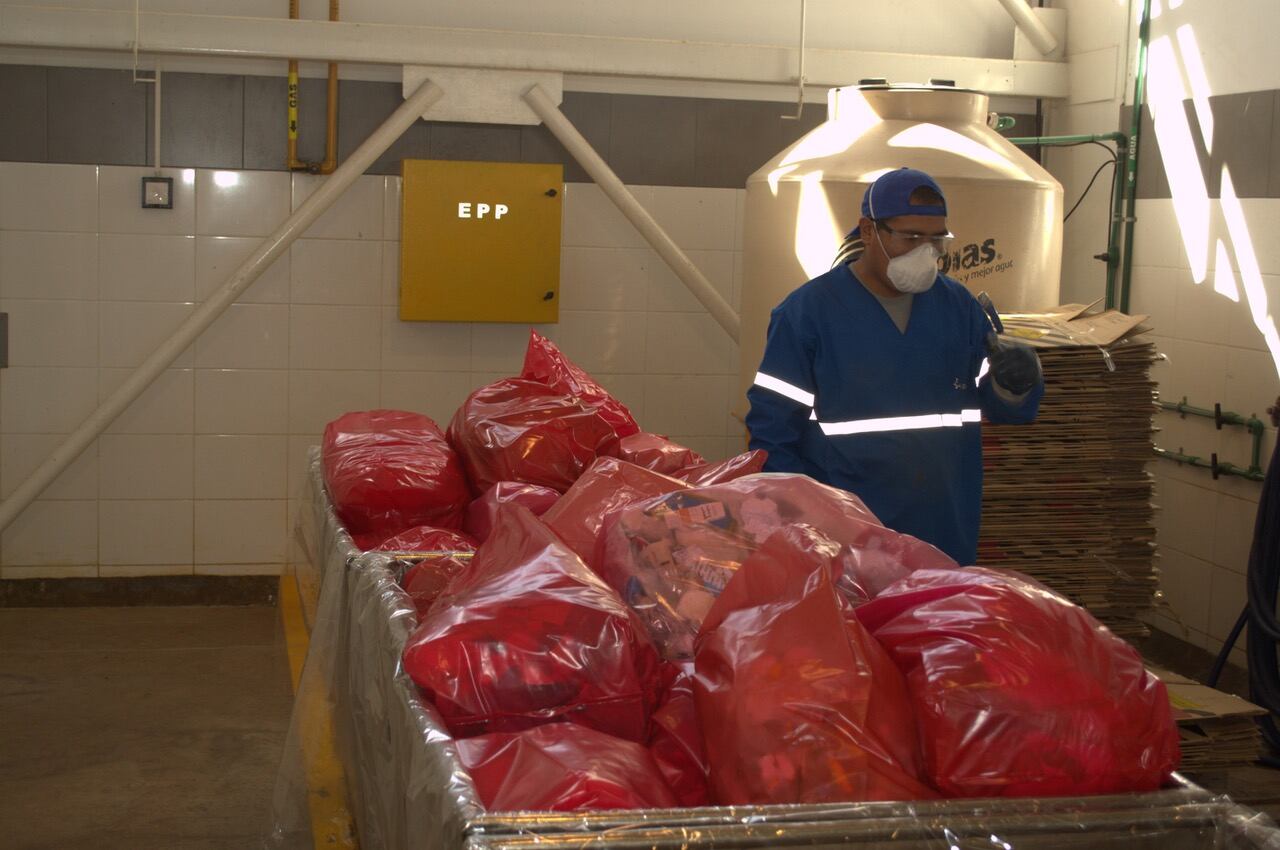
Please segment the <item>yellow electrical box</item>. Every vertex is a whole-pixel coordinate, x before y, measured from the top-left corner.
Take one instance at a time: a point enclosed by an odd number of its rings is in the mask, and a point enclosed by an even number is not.
[[[460,161],[403,160],[402,170],[400,319],[422,321],[545,323],[558,321],[561,221],[563,172],[562,165]]]

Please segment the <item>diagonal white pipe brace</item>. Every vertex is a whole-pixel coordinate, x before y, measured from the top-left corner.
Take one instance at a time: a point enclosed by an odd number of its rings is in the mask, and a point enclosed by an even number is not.
[[[130,375],[128,379],[72,432],[0,506],[0,530],[8,527],[27,506],[33,501],[211,324],[380,156],[433,104],[443,96],[443,91],[428,80],[409,96],[285,222],[255,250],[212,296],[205,301]]]
[[[524,99],[551,131],[662,258],[732,339],[737,343],[740,333],[740,319],[731,306],[637,200],[540,86],[535,84],[525,92]]]
[[[1032,44],[1042,54],[1047,55],[1053,52],[1058,46],[1057,40],[1041,19],[1037,17],[1024,0],[999,0],[1014,21],[1017,27],[1022,30]]]

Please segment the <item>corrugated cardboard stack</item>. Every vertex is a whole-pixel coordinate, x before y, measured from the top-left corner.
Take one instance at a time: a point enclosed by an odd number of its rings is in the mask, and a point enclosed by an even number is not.
[[[1169,671],[1156,669],[1152,670],[1166,685],[1179,729],[1182,757],[1181,772],[1193,773],[1234,768],[1255,762],[1262,748],[1262,735],[1254,718],[1267,714],[1265,710],[1237,696],[1219,691]]]
[[[1155,386],[1149,372],[1159,355],[1153,344],[1142,341],[1146,316],[1128,316],[1112,310],[1088,316],[1084,305],[1067,305],[1045,313],[1002,316],[1006,332],[1038,347],[1047,388],[1037,421],[1031,426],[984,426],[984,507],[979,563],[1018,570],[1034,577],[1081,604],[1121,636],[1134,637],[1147,633],[1138,616],[1153,605],[1157,588],[1151,477],[1145,466],[1151,461]]]

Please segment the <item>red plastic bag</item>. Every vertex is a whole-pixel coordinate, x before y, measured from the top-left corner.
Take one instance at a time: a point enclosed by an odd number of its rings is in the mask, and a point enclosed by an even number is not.
[[[805,525],[792,525],[772,535],[729,582],[707,618],[697,646],[695,692],[699,718],[715,718],[703,724],[714,798],[718,804],[784,804],[928,799],[938,795],[923,782],[917,733],[904,680],[886,653],[847,612],[847,604],[836,591],[827,561],[811,557],[814,551],[830,551],[833,542]]]
[[[455,742],[462,763],[470,773],[484,806],[491,812],[514,811],[568,811],[675,807],[677,802],[643,746],[574,724],[552,723],[516,733],[493,733]]]
[[[921,730],[927,771],[935,785],[948,796],[1046,796],[1149,791],[1160,787],[1179,762],[1179,738],[1164,685],[1146,671],[1139,654],[1085,611],[1032,580],[1015,573],[978,568],[917,571],[855,612],[906,675]]]
[[[665,659],[691,659],[698,628],[717,597],[742,564],[774,531],[797,522],[809,523],[849,550],[839,557],[844,574],[837,579],[838,587],[851,589],[850,601],[861,601],[918,567],[955,565],[951,559],[931,545],[883,527],[857,497],[800,475],[766,473],[748,476],[723,484],[679,491],[644,501],[608,515],[597,570],[636,612]]]
[[[405,671],[432,699],[455,737],[519,730],[564,719],[643,744],[646,739],[648,718],[661,687],[657,655],[618,597],[542,523],[521,505],[502,505],[494,533],[477,551],[471,568],[448,588],[406,643],[403,658]]]
[[[641,432],[626,437],[621,440],[617,454],[619,458],[633,464],[666,475],[677,476],[684,469],[706,465],[705,459],[693,450],[669,440],[663,436],[646,432]]]
[[[423,616],[448,584],[468,569],[476,547],[472,540],[456,532],[420,525],[382,542],[372,550],[396,554],[400,557],[418,559],[405,573],[400,583],[412,599],[419,616]]]
[[[455,414],[448,429],[448,438],[459,454],[475,492],[480,495],[498,482],[511,481],[544,486],[564,493],[598,455],[616,452],[618,437],[599,407],[574,396],[563,394],[539,382],[517,379],[504,379],[474,391]]]
[[[569,360],[550,340],[531,330],[524,363],[520,377],[547,385],[561,394],[576,397],[591,405],[599,408],[601,417],[608,423],[619,438],[638,433],[640,429],[629,410],[612,396],[583,370]]]
[[[598,546],[606,518],[626,506],[686,487],[683,482],[611,457],[601,457],[595,462],[543,517],[544,522],[589,566],[596,570],[599,560]]]
[[[745,476],[761,472],[767,459],[767,453],[763,450],[754,450],[714,463],[707,463],[682,470],[673,476],[684,480],[691,487],[709,486],[729,482]]]
[[[359,543],[376,543],[409,528],[420,525],[457,529],[470,496],[459,459],[436,424],[424,415],[394,409],[347,413],[326,425],[322,446],[322,461],[326,488],[342,523]]]
[[[463,526],[465,531],[475,539],[483,543],[491,533],[498,508],[502,504],[511,502],[527,507],[535,516],[543,516],[555,503],[561,495],[557,490],[546,487],[515,482],[498,482],[488,489],[483,495],[471,502],[467,510]]]
[[[672,679],[653,718],[653,730],[648,751],[682,807],[694,807],[710,805],[709,768],[694,698],[694,673],[692,665],[668,665],[668,675]]]

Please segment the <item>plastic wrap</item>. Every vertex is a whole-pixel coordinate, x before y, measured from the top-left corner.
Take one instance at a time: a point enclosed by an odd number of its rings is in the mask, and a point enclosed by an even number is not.
[[[644,500],[685,488],[684,482],[612,457],[597,459],[591,466],[543,517],[544,522],[586,563],[597,571],[601,554],[598,550],[605,519],[623,508]]]
[[[358,830],[359,846],[365,850],[444,847],[461,848],[470,824],[484,817],[484,810],[439,716],[399,668],[402,648],[417,619],[410,597],[397,585],[396,575],[404,565],[386,555],[363,554],[341,524],[324,491],[319,449],[312,449],[309,509],[302,512],[300,535],[308,557],[298,570],[304,612],[308,613],[309,641],[272,801],[272,816],[261,846],[283,850],[313,850],[317,846],[340,846],[353,820]],[[307,604],[311,590],[317,592],[316,605]]]
[[[618,437],[609,420],[601,414],[600,408],[574,396],[565,395],[539,382],[517,379],[503,379],[474,391],[456,412],[448,429],[448,439],[461,457],[474,492],[479,495],[502,480],[545,486],[560,492],[565,492],[598,455],[616,452]]]
[[[647,432],[641,432],[621,439],[616,457],[633,464],[666,475],[676,476],[683,470],[707,465],[705,459],[697,453],[660,435]]]
[[[639,432],[640,428],[626,406],[612,396],[583,370],[569,360],[550,340],[531,330],[522,371],[520,377],[547,385],[561,394],[577,398],[599,409],[600,414],[620,439]]]
[[[564,719],[636,742],[646,741],[649,715],[656,702],[660,686],[657,655],[616,594],[528,510],[515,504],[500,507],[496,531],[476,553],[471,570],[442,596],[411,637],[404,653],[404,669],[432,700],[457,737],[519,730]]]
[[[1280,850],[1280,839],[1269,818],[1204,791],[1175,774],[1168,789],[1147,793],[1074,797],[650,809],[610,812],[487,813],[439,717],[399,668],[400,656],[415,616],[408,596],[395,583],[402,564],[384,555],[360,553],[341,527],[322,489],[319,460],[312,464],[311,509],[302,511],[298,531],[307,557],[297,571],[311,637],[262,845],[273,850],[311,850],[335,831],[338,815],[308,805],[330,802],[314,785],[315,750],[326,729],[337,729],[345,779],[362,848],[410,850],[578,850],[588,848],[683,850],[691,848],[856,846],[889,850],[1081,850],[1104,847],[1108,850]],[[318,607],[310,601],[309,589],[320,588]]]
[[[462,764],[472,776],[482,800],[490,811],[504,811],[669,808],[678,804],[644,746],[570,723],[553,723],[514,733],[495,733],[462,740],[456,744]]]
[[[541,516],[551,508],[561,495],[559,491],[546,487],[515,482],[497,482],[469,505],[464,522],[464,530],[478,542],[482,542],[488,538],[493,528],[498,507],[505,503],[520,504],[527,508],[536,516]]]
[[[938,795],[924,783],[916,729],[904,680],[886,653],[860,624],[845,615],[849,606],[836,591],[826,558],[813,558],[813,549],[831,547],[813,528],[797,524],[778,531],[740,567],[708,615],[697,647],[695,689],[699,717],[710,719],[703,727],[714,799],[721,804],[853,802],[928,799]]]
[[[950,796],[1056,796],[1154,790],[1162,786],[1179,762],[1179,738],[1164,685],[1146,670],[1138,653],[1082,609],[1026,577],[1011,572],[974,568],[917,571],[855,612],[906,674],[921,730],[929,776],[937,787]]]
[[[691,659],[694,639],[704,616],[744,560],[774,532],[790,523],[805,522],[848,549],[841,560],[845,572],[836,582],[860,598],[872,595],[917,568],[955,565],[951,559],[931,545],[883,527],[857,497],[800,475],[761,473],[714,486],[682,490],[639,503],[607,516],[599,572],[638,614],[666,659]]]
[[[434,421],[421,414],[392,410],[376,410],[347,413],[326,425],[322,449],[326,485],[341,521],[362,548],[373,545],[406,529],[420,525],[453,528],[461,527],[462,513],[469,501],[469,491],[457,456]]]

